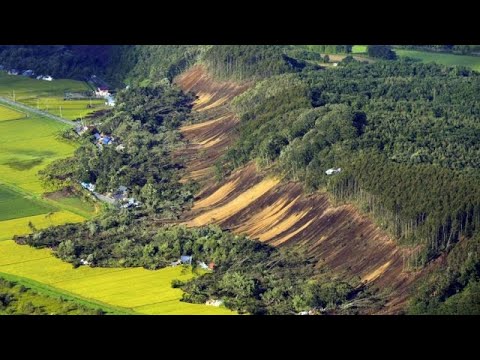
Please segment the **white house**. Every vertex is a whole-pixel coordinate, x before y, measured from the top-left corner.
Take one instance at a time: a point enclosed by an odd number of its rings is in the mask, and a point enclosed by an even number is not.
[[[202,269],[207,270],[209,269],[208,265],[204,262],[198,262],[199,267]]]
[[[223,303],[223,301],[221,300],[217,300],[211,299],[206,302],[206,305],[218,307],[222,305]]]
[[[337,67],[338,65],[338,63],[336,62],[332,64],[334,65],[332,66]]]
[[[324,172],[328,175],[336,174],[337,173],[341,172],[341,168],[337,168],[337,169],[332,168],[327,170]]]
[[[8,71],[8,75],[18,75],[19,71],[18,73],[18,70],[14,69],[12,69]]]
[[[106,98],[110,95],[109,90],[107,87],[103,87],[102,85],[102,87],[98,87],[96,91],[95,92],[96,97],[105,98]]]
[[[81,182],[81,186],[91,192],[94,192],[95,190],[95,185],[90,183]]]
[[[51,81],[54,79],[49,75],[45,75],[47,76],[44,76],[40,79],[47,81]]]

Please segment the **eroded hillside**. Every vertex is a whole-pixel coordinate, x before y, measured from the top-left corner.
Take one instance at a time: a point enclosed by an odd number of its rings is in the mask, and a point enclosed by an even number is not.
[[[237,233],[245,233],[252,237],[276,246],[299,245],[318,260],[319,265],[325,265],[337,272],[358,277],[378,288],[392,290],[385,311],[391,313],[399,312],[406,299],[410,285],[420,275],[403,272],[403,258],[406,250],[402,249],[367,217],[362,215],[351,205],[333,206],[326,193],[305,194],[300,183],[284,182],[264,175],[252,164],[238,170],[219,184],[213,180],[213,164],[223,154],[234,139],[238,120],[228,109],[228,104],[233,98],[247,89],[249,84],[240,85],[228,82],[215,82],[201,66],[195,66],[176,79],[176,83],[185,91],[193,91],[198,97],[193,109],[204,121],[181,128],[188,145],[177,154],[185,159],[187,169],[184,180],[192,179],[200,181],[202,189],[197,196],[194,207],[183,216],[183,222],[189,226],[199,226],[213,223]]]

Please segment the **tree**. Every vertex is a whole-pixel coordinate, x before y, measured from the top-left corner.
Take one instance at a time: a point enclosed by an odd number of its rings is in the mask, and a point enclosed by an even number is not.
[[[383,59],[388,60],[394,60],[397,58],[396,53],[392,50],[391,46],[385,45],[369,45],[367,48],[367,52],[370,57]]]

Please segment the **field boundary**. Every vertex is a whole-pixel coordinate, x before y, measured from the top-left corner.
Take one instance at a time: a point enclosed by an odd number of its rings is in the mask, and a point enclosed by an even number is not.
[[[0,272],[0,277],[10,281],[13,281],[25,286],[40,294],[46,295],[58,299],[62,298],[73,301],[77,303],[88,307],[94,309],[100,308],[110,314],[115,315],[129,315],[140,314],[131,309],[113,306],[97,300],[86,298],[68,291],[59,289],[53,286],[20,276],[7,273]]]
[[[68,120],[65,119],[60,117],[29,106],[18,102],[14,102],[14,101],[7,98],[3,97],[0,96],[0,104],[4,105],[5,104],[9,105],[15,109],[17,112],[18,110],[16,109],[21,109],[26,111],[32,113],[45,117],[49,118],[58,122],[61,122],[70,126],[75,126],[75,122]]]

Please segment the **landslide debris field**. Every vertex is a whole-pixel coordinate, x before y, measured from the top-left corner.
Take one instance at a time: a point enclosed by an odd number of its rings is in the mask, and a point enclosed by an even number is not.
[[[286,182],[260,174],[253,163],[236,171],[220,183],[214,182],[213,169],[215,161],[220,157],[235,138],[235,130],[238,120],[228,109],[228,103],[236,96],[248,89],[249,84],[236,85],[228,82],[215,82],[201,66],[195,66],[177,78],[176,83],[185,91],[193,91],[198,97],[193,110],[204,121],[183,127],[181,131],[187,143],[186,147],[175,154],[186,161],[185,181],[192,179],[199,181],[202,187],[191,210],[183,215],[182,222],[189,226],[199,226],[213,223],[237,233],[244,233],[252,237],[276,246],[300,245],[309,255],[313,255],[320,265],[326,265],[338,273],[356,276],[378,288],[392,290],[385,311],[389,313],[399,312],[406,300],[410,286],[422,273],[407,273],[403,271],[403,258],[405,250],[401,248],[367,217],[362,215],[351,205],[333,206],[326,193],[305,194],[300,183]]]

